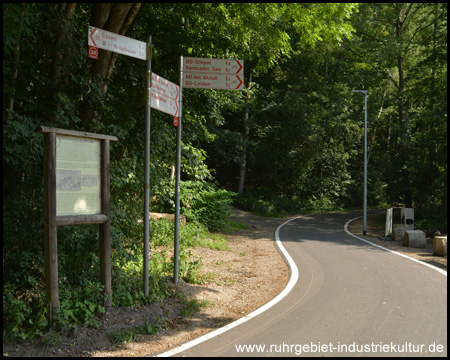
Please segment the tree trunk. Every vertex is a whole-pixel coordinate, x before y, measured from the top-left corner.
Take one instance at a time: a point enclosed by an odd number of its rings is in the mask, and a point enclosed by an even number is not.
[[[61,65],[63,58],[61,48],[61,43],[65,33],[68,27],[68,23],[71,21],[77,4],[75,3],[64,3],[60,5],[62,10],[61,13],[64,14],[64,21],[58,22],[58,26],[55,43],[54,43],[53,47],[55,50],[51,67],[51,77],[52,81],[59,81],[61,74]],[[69,55],[67,53],[66,57]]]
[[[399,47],[397,57],[399,78],[398,97],[398,109],[399,123],[403,133],[399,136],[406,134],[408,125],[406,123],[404,115],[404,90],[405,86],[404,71],[404,55],[403,32],[403,26],[413,5],[411,3],[403,15],[402,12],[402,8],[403,4],[397,4],[396,34]],[[412,197],[409,168],[405,167],[402,171],[402,184],[405,207],[412,207]],[[402,159],[406,159],[406,149],[403,144],[400,149],[401,155]]]
[[[398,99],[398,103],[399,123],[403,125],[404,117],[404,66],[403,61],[404,63],[403,54],[403,22],[401,18],[401,6],[399,6],[398,9],[396,25],[396,30],[397,40],[400,48],[397,55],[397,63],[399,76]]]
[[[72,54],[62,49],[62,43],[65,35],[69,28],[69,25],[72,20],[76,7],[77,3],[61,3],[57,6],[61,9],[61,16],[63,20],[57,22],[56,37],[53,46],[54,52],[50,66],[50,78],[53,85],[48,93],[49,99],[49,103],[54,103],[53,110],[49,115],[51,122],[55,127],[62,127],[61,120],[58,116],[60,104],[57,96],[60,88],[68,86],[68,78],[64,72],[68,73],[67,68],[64,64],[70,62],[68,59]]]
[[[96,124],[99,120],[100,115],[96,113],[96,109],[103,98],[107,91],[107,81],[110,77],[117,59],[117,53],[101,49],[99,51],[98,60],[92,60],[89,76],[89,84],[92,86],[93,79],[100,75],[100,89],[101,96],[93,95],[91,92],[92,99],[85,99],[80,105],[80,118],[82,119],[86,131],[95,131]],[[122,35],[125,35],[135,18],[140,8],[141,3],[94,3],[92,9],[90,25],[104,30]]]
[[[242,194],[243,192],[245,180],[246,173],[247,155],[249,136],[249,125],[248,127],[249,110],[247,106],[245,110],[244,121],[244,126],[243,141],[243,145],[240,157],[239,177],[238,190],[238,194]]]
[[[249,116],[249,106],[251,95],[249,90],[247,94],[245,111],[244,120],[243,145],[240,157],[239,172],[238,195],[243,193],[246,174],[247,156],[248,147],[250,131]],[[250,67],[249,71],[249,75],[247,81],[247,89],[250,90],[251,86],[252,76],[252,70]]]
[[[20,54],[20,44],[22,28],[22,24],[24,20],[25,4],[26,3],[22,3],[20,8],[21,10],[21,15],[19,21],[17,25],[18,29],[16,43],[16,47],[15,45],[16,50],[13,55],[13,59],[12,70],[10,78],[10,91],[11,89],[10,97],[8,105],[8,110],[6,113],[6,120],[10,120],[9,119],[14,107],[14,84],[18,74],[18,66]]]

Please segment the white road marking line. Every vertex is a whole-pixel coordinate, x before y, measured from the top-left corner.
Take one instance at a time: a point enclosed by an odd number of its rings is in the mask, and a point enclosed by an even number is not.
[[[381,246],[364,239],[357,236],[349,232],[348,227],[349,223],[357,219],[363,217],[361,216],[349,220],[345,225],[344,228],[347,234],[357,239],[367,243],[381,249],[395,254],[426,266],[444,275],[445,276],[447,276],[447,272],[444,270],[437,267],[411,257],[406,255],[392,250]]]
[[[296,217],[285,222],[278,227],[275,232],[275,237],[276,243],[288,263],[291,272],[291,276],[288,283],[281,293],[279,294],[273,299],[264,305],[247,315],[225,326],[191,341],[181,345],[173,349],[155,356],[160,357],[167,357],[172,356],[188,349],[225,332],[257,316],[266,311],[287,296],[297,282],[299,274],[297,266],[282,244],[279,236],[279,232],[282,227],[288,223],[301,217]]]

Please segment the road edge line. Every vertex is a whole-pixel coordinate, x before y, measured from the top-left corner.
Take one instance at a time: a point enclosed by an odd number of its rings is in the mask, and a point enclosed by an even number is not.
[[[430,268],[444,275],[445,276],[447,276],[447,272],[444,270],[437,267],[411,257],[401,253],[395,251],[384,247],[377,244],[373,243],[368,240],[359,237],[351,233],[348,229],[348,225],[353,221],[357,219],[362,217],[363,216],[359,216],[352,219],[348,220],[344,227],[344,229],[348,235],[381,249],[395,254],[405,258],[421,264]]]
[[[167,357],[172,356],[188,349],[225,332],[239,325],[248,321],[266,311],[287,296],[297,282],[299,273],[296,265],[292,258],[282,244],[279,235],[279,231],[283,226],[292,221],[302,217],[296,217],[285,222],[277,227],[275,231],[275,240],[277,245],[283,256],[282,256],[290,269],[290,273],[291,275],[288,283],[281,293],[271,300],[257,309],[243,317],[225,326],[179,346],[173,349],[154,356],[157,357]]]

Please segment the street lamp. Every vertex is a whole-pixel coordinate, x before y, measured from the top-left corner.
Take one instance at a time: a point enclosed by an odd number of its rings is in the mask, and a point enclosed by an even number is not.
[[[367,235],[367,101],[368,91],[366,90],[352,90],[352,92],[364,94],[365,98],[365,111],[364,134],[364,201],[364,218],[363,235]]]

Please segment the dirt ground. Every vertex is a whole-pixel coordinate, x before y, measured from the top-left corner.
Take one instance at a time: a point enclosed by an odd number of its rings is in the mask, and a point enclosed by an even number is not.
[[[182,312],[185,307],[178,299],[172,298],[163,303],[156,303],[138,308],[113,308],[97,318],[98,328],[82,328],[63,334],[54,334],[44,342],[40,339],[3,345],[3,356],[85,356],[102,357],[149,356],[158,354],[227,324],[249,313],[269,301],[282,291],[287,283],[289,275],[288,267],[278,252],[274,240],[274,230],[293,215],[282,220],[258,216],[235,209],[232,219],[247,224],[248,228],[226,234],[229,250],[218,251],[207,249],[193,249],[194,254],[203,258],[201,272],[208,275],[210,280],[203,285],[190,285],[181,280],[173,290],[188,299],[206,300],[208,305],[190,317],[183,316]],[[388,248],[395,250],[442,268],[447,269],[447,257],[441,258],[433,255],[432,245],[425,249],[409,249],[394,241],[384,241],[377,239],[384,234],[381,215],[368,217],[367,236],[362,236],[362,219],[355,220],[349,225],[349,230],[356,235]],[[123,330],[141,328],[145,323],[160,324],[161,328],[156,335],[137,335],[133,341],[117,345],[113,344],[110,339],[111,335]]]

